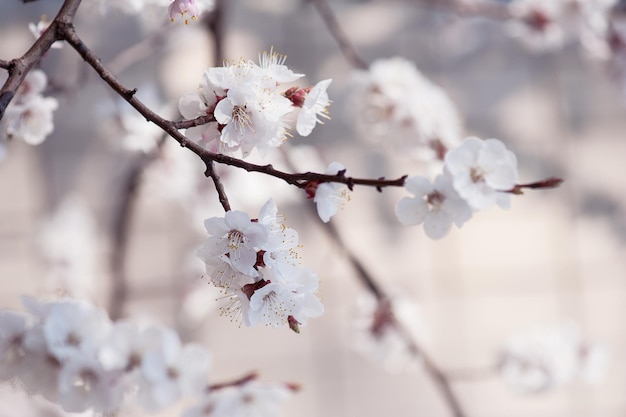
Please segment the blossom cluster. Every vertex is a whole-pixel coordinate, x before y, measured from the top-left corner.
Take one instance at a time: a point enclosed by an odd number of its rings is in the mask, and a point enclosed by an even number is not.
[[[79,412],[92,411],[112,416],[134,399],[148,413],[158,412],[184,397],[197,402],[182,415],[188,417],[276,417],[279,407],[297,387],[290,384],[259,382],[254,374],[229,383],[209,385],[207,376],[211,363],[211,355],[203,346],[194,343],[184,344],[172,329],[156,326],[141,327],[126,321],[112,322],[103,311],[84,301],[65,299],[48,302],[40,302],[30,298],[23,298],[26,313],[0,311],[0,381],[13,381],[31,395],[40,395],[48,401],[59,404],[65,412]]]
[[[524,392],[538,392],[559,387],[572,382],[577,378],[581,378],[587,382],[597,382],[606,371],[607,357],[606,349],[602,345],[587,343],[582,339],[578,326],[574,323],[567,323],[558,327],[539,327],[525,333],[515,334],[508,340],[501,353],[498,368],[500,374],[510,385]]]
[[[259,64],[244,59],[219,67],[210,68],[205,72],[197,93],[185,94],[179,101],[179,110],[185,118],[192,119],[202,116],[211,116],[215,120],[206,124],[187,129],[186,134],[190,139],[200,144],[209,151],[233,155],[240,151],[244,158],[255,148],[264,156],[271,150],[280,146],[289,134],[291,114],[297,111],[296,130],[301,136],[308,136],[317,123],[322,123],[324,118],[328,118],[327,111],[330,101],[326,91],[332,80],[324,80],[312,87],[303,88],[293,87],[285,91],[279,89],[281,83],[292,83],[305,75],[294,72],[284,65],[286,57],[271,51],[261,55]]]
[[[37,145],[43,142],[54,129],[53,118],[53,112],[58,108],[58,102],[55,98],[42,96],[47,84],[47,77],[42,70],[36,69],[28,74],[18,90],[16,95],[7,108],[2,123],[2,133],[8,139],[20,139],[31,145]]]
[[[210,353],[198,344],[182,344],[177,334],[169,329],[158,327],[141,328],[128,322],[112,322],[103,311],[85,302],[68,299],[42,303],[25,297],[26,314],[6,311],[0,313],[0,378],[5,381],[14,379],[29,393],[38,394],[50,401],[57,403],[67,412],[82,412],[88,410],[111,414],[119,409],[128,395],[136,392],[137,399],[144,409],[151,412],[160,410],[184,396],[194,396],[202,393],[207,387],[207,374],[211,360]]]
[[[269,200],[262,208],[257,219],[252,219],[244,212],[231,210],[225,213],[225,217],[213,217],[205,220],[205,227],[210,236],[198,252],[199,257],[205,262],[207,274],[211,283],[223,290],[229,302],[222,309],[222,313],[234,319],[240,319],[246,326],[255,326],[261,324],[273,327],[288,325],[292,330],[299,332],[299,326],[305,324],[308,319],[320,316],[323,312],[323,306],[315,294],[319,285],[319,278],[313,270],[300,268],[297,250],[298,244],[298,233],[284,224],[284,217],[278,214],[277,208],[273,200]]]
[[[512,18],[508,23],[509,34],[521,40],[529,49],[540,51],[554,50],[573,40],[578,40],[588,53],[594,57],[606,58],[610,51],[610,13],[617,0],[513,0],[508,5]]]
[[[415,196],[401,199],[396,207],[396,215],[401,223],[407,225],[424,224],[425,233],[433,239],[440,239],[449,232],[453,224],[460,227],[472,217],[474,211],[487,209],[495,205],[505,209],[509,208],[511,192],[518,182],[517,160],[515,154],[507,149],[503,143],[496,139],[483,140],[475,137],[469,137],[458,147],[447,152],[444,158],[443,174],[437,176],[432,184],[428,178],[420,176],[411,177],[406,180],[405,188]]]
[[[367,71],[360,71],[355,74],[354,96],[350,106],[356,116],[356,125],[361,135],[379,142],[387,143],[405,153],[411,154],[418,158],[429,162],[441,159],[447,149],[457,146],[461,141],[461,124],[457,109],[452,101],[443,90],[420,73],[414,63],[402,57],[396,57],[387,59],[380,59],[373,62]]]

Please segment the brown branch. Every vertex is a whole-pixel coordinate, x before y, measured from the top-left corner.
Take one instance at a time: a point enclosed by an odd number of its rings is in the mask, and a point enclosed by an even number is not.
[[[306,187],[308,183],[315,181],[319,183],[334,182],[345,184],[351,189],[356,185],[373,187],[380,191],[385,187],[402,187],[407,177],[406,175],[396,179],[389,180],[382,178],[376,179],[348,177],[341,174],[331,175],[308,172],[291,174],[276,169],[271,165],[259,165],[246,162],[240,159],[221,154],[217,154],[209,151],[188,139],[178,131],[178,127],[184,124],[170,121],[163,118],[151,110],[135,97],[136,89],[131,90],[123,86],[117,78],[102,64],[100,60],[84,43],[75,30],[72,24],[59,25],[59,30],[62,39],[66,40],[99,75],[104,81],[136,110],[148,120],[154,123],[183,146],[189,149],[201,158],[206,165],[211,161],[240,168],[250,172],[258,172],[281,179],[289,184],[302,188]]]
[[[12,61],[8,68],[9,76],[0,90],[0,120],[2,119],[7,107],[17,92],[18,89],[31,69],[36,65],[50,48],[55,41],[62,39],[61,35],[57,28],[64,25],[70,25],[82,0],[65,0],[60,10],[46,31],[36,40],[28,51],[23,56]]]
[[[390,298],[368,269],[348,247],[344,242],[340,233],[333,223],[330,222],[323,225],[323,228],[333,240],[337,247],[341,248],[343,252],[356,272],[356,276],[361,282],[375,297],[379,306],[384,305],[389,305],[387,313],[390,320],[390,324],[401,335],[409,350],[416,357],[421,358],[425,370],[439,389],[453,413],[454,417],[465,417],[466,415],[463,410],[450,385],[450,381],[446,375],[426,353],[421,348],[418,343],[409,333],[402,324],[396,318],[391,310]],[[291,169],[295,169],[286,152],[284,152],[285,160]],[[313,206],[309,206],[311,215],[320,220]]]
[[[227,212],[231,210],[231,207],[224,188],[223,184],[220,179],[220,178],[215,171],[213,161],[209,161],[207,164],[207,168],[205,172],[205,175],[213,180],[218,196],[220,202],[225,211]]]
[[[212,114],[210,115],[206,115],[200,116],[194,119],[185,120],[181,121],[171,122],[172,126],[178,129],[185,129],[206,124],[216,120]]]
[[[258,379],[258,375],[256,372],[252,372],[244,376],[231,381],[220,383],[212,384],[207,387],[207,391],[210,392],[228,387],[239,386],[243,385],[248,382]]]
[[[359,69],[367,70],[369,66],[367,62],[359,56],[355,48],[343,30],[339,22],[330,6],[326,0],[312,0],[313,3],[326,26],[332,36],[338,44],[342,53],[352,66]]]
[[[0,68],[6,69],[7,70],[11,70],[14,64],[13,61],[0,60]]]
[[[523,184],[519,184],[515,185],[512,189],[504,191],[513,194],[519,195],[523,194],[523,189],[532,189],[536,190],[543,189],[551,189],[559,187],[564,181],[562,178],[554,177],[550,177],[539,181]]]

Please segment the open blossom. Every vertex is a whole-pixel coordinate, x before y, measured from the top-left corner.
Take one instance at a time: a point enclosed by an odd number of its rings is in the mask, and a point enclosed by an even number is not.
[[[406,197],[399,201],[396,207],[396,215],[401,223],[407,225],[424,224],[424,230],[431,239],[439,239],[445,236],[450,230],[453,223],[460,228],[472,215],[472,210],[465,200],[461,198],[453,187],[450,177],[439,175],[433,185],[426,177],[412,177],[407,179],[404,187],[416,197],[411,198]]]
[[[252,222],[247,214],[240,211],[230,211],[226,213],[224,218],[215,217],[205,220],[205,226],[208,233],[212,235],[206,244],[208,246],[214,245],[215,249],[214,255],[222,259],[227,258],[232,267],[242,273],[251,276],[259,275],[254,268],[257,260],[257,253],[256,248],[265,243],[268,238],[268,232],[266,228],[257,222]]]
[[[316,123],[324,124],[320,117],[329,119],[327,108],[330,104],[330,100],[326,91],[333,79],[328,79],[319,82],[309,91],[305,98],[297,118],[296,129],[301,136],[308,136],[312,131]]]
[[[452,179],[453,186],[461,197],[467,201],[471,207],[477,210],[486,209],[497,203],[501,208],[510,208],[510,194],[506,192],[510,190],[516,185],[518,180],[517,161],[515,154],[507,149],[503,143],[496,139],[481,140],[475,137],[470,137],[465,140],[462,145],[448,152],[445,157],[445,171]]]
[[[316,187],[314,197],[314,201],[316,204],[318,214],[321,220],[326,223],[330,220],[349,199],[349,189],[346,184],[340,183],[329,182],[318,184]],[[346,172],[345,168],[340,162],[332,162],[328,167],[324,174],[331,175],[336,175],[342,171]]]

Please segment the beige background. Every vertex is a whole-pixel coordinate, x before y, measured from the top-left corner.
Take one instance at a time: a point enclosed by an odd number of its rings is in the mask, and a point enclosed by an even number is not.
[[[540,324],[555,324],[571,319],[578,321],[587,338],[607,344],[611,354],[608,374],[598,387],[578,383],[534,397],[519,394],[495,378],[452,385],[469,417],[612,417],[626,414],[626,332],[623,321],[626,305],[626,205],[624,168],[626,115],[622,87],[605,65],[591,62],[574,46],[553,54],[533,55],[505,35],[501,22],[434,13],[409,2],[335,2],[331,3],[365,60],[401,55],[413,60],[426,75],[446,89],[460,109],[467,134],[499,138],[518,154],[522,182],[556,174],[567,180],[559,190],[535,192],[514,199],[512,210],[483,212],[440,242],[429,241],[420,228],[403,229],[395,223],[392,209],[402,192],[356,189],[348,206],[334,220],[348,245],[390,291],[402,291],[419,302],[428,342],[426,348],[443,369],[472,369],[487,366],[510,333]],[[450,415],[433,385],[420,369],[393,375],[355,352],[352,312],[362,289],[345,259],[309,214],[303,194],[275,180],[237,174],[230,168],[223,171],[234,208],[255,214],[268,197],[275,196],[290,225],[300,231],[303,263],[318,270],[326,313],[295,335],[285,329],[241,328],[214,312],[196,328],[176,322],[181,290],[200,278],[183,272],[183,260],[201,240],[196,219],[175,203],[143,191],[134,216],[127,267],[132,293],[126,311],[130,317],[178,326],[186,340],[199,339],[213,352],[215,364],[210,379],[218,382],[257,369],[265,379],[298,382],[304,389],[289,402],[285,415],[363,417],[384,415],[441,417]],[[35,148],[19,143],[9,143],[9,157],[0,164],[0,307],[18,308],[20,294],[47,295],[50,289],[43,280],[45,266],[38,260],[36,238],[42,220],[70,193],[80,194],[94,212],[100,233],[98,251],[105,266],[95,279],[95,302],[106,307],[111,215],[117,203],[120,181],[129,166],[129,156],[113,146],[115,140],[103,126],[102,108],[110,105],[113,96],[95,75],[88,71],[87,82],[60,95],[61,109],[55,113],[56,130],[43,145]],[[385,153],[356,139],[347,105],[349,67],[310,4],[285,0],[229,1],[225,42],[228,58],[253,57],[272,46],[288,56],[288,65],[312,82],[331,77],[332,120],[308,138],[293,143],[319,145],[326,161],[341,160],[354,176],[395,176],[419,172],[415,163],[391,152]],[[160,47],[119,74],[130,88],[153,79],[161,82],[162,92],[170,100],[195,89],[211,55],[211,39],[199,25],[176,25]],[[163,16],[146,13],[141,21],[113,11],[103,17],[87,0],[78,17],[79,32],[105,63],[141,38],[142,26],[160,27]],[[25,26],[43,13],[53,16],[61,2],[49,0],[26,5],[14,0],[0,3],[0,59],[10,59],[24,52],[32,40]],[[55,83],[66,86],[75,84],[83,68],[72,50],[51,51],[42,64]],[[205,217],[221,214],[215,199]],[[0,408],[0,415],[13,415],[7,401]]]

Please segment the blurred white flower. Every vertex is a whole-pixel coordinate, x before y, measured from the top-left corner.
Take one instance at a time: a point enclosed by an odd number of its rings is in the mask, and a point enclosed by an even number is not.
[[[606,357],[600,346],[588,344],[581,338],[579,327],[574,323],[568,323],[557,327],[537,327],[526,333],[519,333],[511,336],[502,350],[498,367],[501,375],[510,385],[524,392],[539,392],[560,387],[572,382],[580,376],[590,382],[597,382],[606,367]]]
[[[249,381],[242,385],[230,386],[211,391],[199,405],[184,412],[183,417],[276,417],[280,415],[280,408],[286,400],[291,397],[293,389],[283,384],[272,384],[255,381]]]
[[[49,26],[51,22],[47,20],[45,15],[43,15],[40,21],[36,24],[32,22],[28,24],[28,28],[35,38],[38,39],[46,31]],[[63,42],[59,41],[55,41],[50,48],[59,49],[63,47]]]
[[[428,162],[441,161],[447,149],[457,146],[461,139],[460,117],[454,104],[442,89],[422,75],[413,63],[402,57],[375,60],[366,73],[362,71],[355,74],[355,93],[350,103],[352,112],[356,115],[354,123],[363,137],[373,139],[378,143],[388,144],[405,155],[411,155]]]
[[[211,357],[207,350],[196,344],[189,344],[183,346],[177,334],[168,329],[154,329],[147,330],[160,340],[158,347],[147,352],[144,356],[141,365],[142,374],[144,381],[141,385],[138,395],[140,401],[145,409],[149,411],[158,411],[178,400],[183,395],[191,396],[198,395],[207,387],[207,376],[211,363]]]
[[[423,347],[427,337],[421,311],[416,303],[405,295],[399,294],[385,300],[377,300],[371,293],[363,293],[358,297],[353,319],[354,331],[352,341],[353,347],[367,358],[380,365],[388,372],[397,373],[417,370],[421,364],[421,357],[417,356],[410,346],[411,341],[407,339],[407,335]],[[403,326],[404,332],[398,329],[398,325]]]

